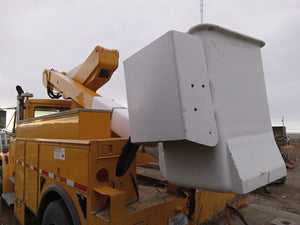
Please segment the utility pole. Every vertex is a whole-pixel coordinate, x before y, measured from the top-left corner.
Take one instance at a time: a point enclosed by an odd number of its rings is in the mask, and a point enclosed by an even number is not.
[[[204,5],[203,0],[200,0],[200,21],[202,25],[203,23],[203,7]]]

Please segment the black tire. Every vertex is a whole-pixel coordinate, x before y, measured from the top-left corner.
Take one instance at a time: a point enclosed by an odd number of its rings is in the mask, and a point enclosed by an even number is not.
[[[2,164],[0,167],[0,177],[2,180],[3,176],[3,173]],[[0,159],[0,161],[1,161],[1,160]]]
[[[3,181],[1,177],[0,180],[0,197],[3,191]]]
[[[62,199],[60,199],[49,203],[49,204],[46,208],[45,212],[43,216],[41,225],[73,225],[73,223],[69,212]]]
[[[3,191],[3,175],[2,164],[2,160],[0,160],[1,164],[0,169],[0,197]]]

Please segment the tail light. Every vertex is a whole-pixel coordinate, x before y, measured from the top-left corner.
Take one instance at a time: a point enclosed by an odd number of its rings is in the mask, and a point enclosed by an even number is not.
[[[107,169],[103,168],[99,170],[96,175],[96,179],[99,180],[97,181],[101,183],[106,181],[108,178],[108,173]]]

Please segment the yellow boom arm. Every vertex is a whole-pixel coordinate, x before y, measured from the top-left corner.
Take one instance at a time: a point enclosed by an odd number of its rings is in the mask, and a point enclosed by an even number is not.
[[[117,50],[111,50],[98,46],[95,47],[95,48],[83,64],[68,73],[55,71],[56,70],[44,70],[43,75],[43,83],[46,88],[51,88],[63,95],[63,98],[67,98],[72,99],[84,108],[92,108],[92,102],[94,97],[99,96],[96,91],[107,82],[108,82],[111,77],[113,72],[118,68],[118,62],[119,54]]]

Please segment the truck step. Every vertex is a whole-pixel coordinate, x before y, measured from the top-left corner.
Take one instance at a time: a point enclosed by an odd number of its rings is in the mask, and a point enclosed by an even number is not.
[[[1,195],[2,199],[6,202],[9,207],[14,204],[15,198],[15,193],[13,192],[9,193],[6,193]]]
[[[9,179],[12,183],[15,183],[15,177],[14,176],[10,176]]]
[[[108,208],[104,209],[99,212],[97,212],[96,216],[102,219],[106,222],[110,222],[110,210],[111,209]]]

